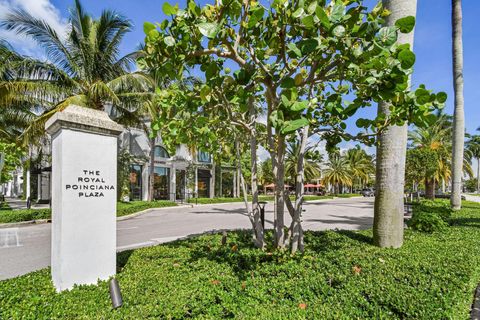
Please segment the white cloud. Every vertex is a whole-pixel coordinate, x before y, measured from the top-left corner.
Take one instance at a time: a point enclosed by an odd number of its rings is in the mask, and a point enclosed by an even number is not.
[[[20,9],[24,10],[34,17],[45,21],[58,33],[60,37],[64,37],[67,27],[67,20],[61,16],[60,11],[48,0],[0,0],[0,19],[4,18],[7,14],[13,10]],[[18,35],[14,32],[0,30],[0,38],[7,41],[21,53],[39,58],[44,58],[44,51],[31,39],[27,37]]]

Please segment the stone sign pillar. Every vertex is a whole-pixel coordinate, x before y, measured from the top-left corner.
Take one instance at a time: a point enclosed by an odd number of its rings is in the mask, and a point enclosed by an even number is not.
[[[124,128],[111,120],[105,112],[71,105],[48,120],[45,127],[52,138],[52,238],[51,267],[52,279],[57,291],[70,289],[76,284],[96,284],[99,279],[103,281],[116,273],[116,216],[117,186],[117,138]]]

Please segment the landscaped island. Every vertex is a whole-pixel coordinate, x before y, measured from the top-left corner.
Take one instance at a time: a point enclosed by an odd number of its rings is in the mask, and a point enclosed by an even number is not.
[[[463,209],[453,215],[444,231],[429,234],[406,229],[404,246],[399,249],[381,249],[371,245],[372,231],[352,232],[348,231],[306,232],[306,249],[304,254],[292,256],[286,252],[256,249],[251,243],[249,232],[229,232],[226,246],[221,246],[221,235],[205,235],[191,239],[118,254],[118,279],[123,293],[124,305],[120,309],[112,310],[106,281],[97,286],[83,286],[57,295],[52,285],[48,269],[0,282],[0,319],[30,318],[34,319],[49,318],[89,319],[112,318],[142,318],[174,319],[193,318],[296,319],[300,318],[323,319],[357,318],[362,319],[384,318],[395,319],[464,319],[468,317],[474,291],[480,276],[480,204],[464,202]]]
[[[47,208],[37,209],[29,209],[13,210],[5,208],[0,208],[0,223],[9,223],[27,221],[37,220],[42,219],[51,219],[51,210]],[[117,202],[117,217],[128,215],[148,209],[152,208],[169,207],[178,205],[174,202],[170,201],[154,201],[150,202],[146,201],[136,201],[134,202]]]

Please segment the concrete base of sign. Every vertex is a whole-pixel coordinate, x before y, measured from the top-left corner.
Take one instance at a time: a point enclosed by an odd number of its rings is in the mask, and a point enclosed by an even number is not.
[[[52,137],[52,259],[51,267],[52,279],[57,291],[71,289],[74,285],[89,284],[96,284],[98,280],[104,280],[114,275],[116,271],[116,209],[117,187],[116,183],[117,171],[117,136],[123,128],[109,119],[107,113],[75,106],[70,106],[47,121],[46,128]]]

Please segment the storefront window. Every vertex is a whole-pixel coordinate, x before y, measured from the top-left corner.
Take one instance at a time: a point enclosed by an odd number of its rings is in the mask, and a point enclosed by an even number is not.
[[[203,198],[208,198],[210,195],[210,181],[211,175],[210,170],[198,169],[198,197]]]
[[[133,200],[142,200],[142,166],[140,165],[136,165],[136,164],[131,166],[130,177],[129,175],[130,185],[130,199]]]
[[[165,200],[169,199],[170,169],[165,167],[154,167],[154,199],[157,200]]]

